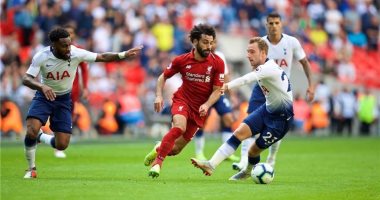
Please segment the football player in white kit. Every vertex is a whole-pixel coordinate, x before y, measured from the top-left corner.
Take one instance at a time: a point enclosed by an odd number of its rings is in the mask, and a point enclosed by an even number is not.
[[[267,59],[268,45],[261,37],[255,37],[250,39],[247,51],[247,56],[253,69],[253,71],[224,85],[221,90],[222,93],[227,90],[231,89],[256,81],[262,90],[265,96],[265,104],[263,104],[248,116],[235,131],[228,141],[221,145],[210,160],[204,161],[193,158],[191,160],[193,165],[201,169],[205,175],[210,176],[218,165],[224,160],[234,153],[243,140],[253,136],[258,135],[257,139],[254,142],[249,151],[248,157],[249,165],[237,174],[230,178],[230,180],[240,180],[250,177],[250,173],[254,165],[260,162],[260,153],[267,148],[285,136],[289,129],[292,122],[293,114],[293,97],[290,82],[284,70],[272,59]]]
[[[117,61],[132,58],[140,53],[142,46],[118,53],[95,53],[72,46],[69,32],[63,28],[59,27],[49,32],[49,38],[51,42],[51,46],[45,48],[34,55],[30,66],[23,78],[23,84],[28,87],[37,91],[28,111],[26,122],[27,130],[24,142],[26,159],[28,163],[28,168],[24,178],[36,178],[37,176],[35,161],[35,154],[38,142],[43,142],[50,145],[54,148],[62,151],[67,148],[69,144],[72,128],[72,110],[71,91],[78,65],[81,61],[94,62],[104,62]],[[54,133],[54,135],[45,134],[40,129],[47,121],[50,116],[50,128]],[[39,73],[41,77],[41,83],[35,79]]]
[[[306,93],[307,101],[311,102],[314,98],[314,90],[312,82],[312,77],[309,63],[306,57],[306,55],[300,43],[296,38],[283,33],[282,32],[282,27],[281,16],[276,13],[272,13],[267,16],[267,29],[268,35],[262,37],[267,43],[269,47],[268,58],[275,60],[278,65],[282,68],[290,79],[291,68],[294,61],[300,62],[302,66],[308,82],[307,95]],[[249,114],[261,106],[266,101],[262,91],[258,85],[255,85],[252,92],[247,113]],[[239,171],[247,166],[248,162],[247,157],[248,149],[253,142],[255,138],[250,138],[242,142],[241,153],[241,158],[239,163],[233,163],[232,168]],[[277,153],[281,142],[281,140],[269,147],[269,153],[266,162],[274,168]]]

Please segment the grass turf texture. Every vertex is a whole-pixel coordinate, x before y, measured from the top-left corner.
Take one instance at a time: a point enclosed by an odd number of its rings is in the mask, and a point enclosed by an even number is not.
[[[80,142],[72,144],[67,151],[68,156],[65,160],[53,157],[53,150],[46,145],[40,144],[37,151],[37,160],[38,178],[34,180],[24,180],[23,175],[26,168],[22,143],[12,143],[2,142],[1,151],[1,199],[106,199],[208,199],[282,199],[306,199],[310,200],[331,199],[380,199],[380,138],[308,138],[288,137],[283,142],[278,156],[274,181],[268,185],[256,185],[251,179],[240,182],[232,182],[227,179],[235,173],[231,167],[231,162],[226,161],[220,165],[211,177],[205,177],[200,170],[193,167],[190,161],[194,151],[194,144],[190,143],[181,154],[175,157],[169,157],[165,160],[159,179],[152,179],[147,176],[149,168],[143,165],[144,156],[154,146],[154,142],[140,141],[131,142],[127,141]],[[220,140],[211,139],[206,141],[206,154],[209,158],[220,145]],[[261,161],[265,160],[268,151],[264,152]]]

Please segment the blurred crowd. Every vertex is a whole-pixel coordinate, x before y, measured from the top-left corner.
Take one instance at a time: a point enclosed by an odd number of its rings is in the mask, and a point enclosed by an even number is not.
[[[122,51],[138,45],[145,45],[141,57],[137,60],[114,63],[91,63],[89,72],[88,97],[82,101],[84,109],[78,111],[76,120],[85,115],[89,118],[82,123],[87,128],[89,123],[101,134],[123,133],[129,127],[137,132],[159,120],[158,115],[153,112],[154,91],[157,78],[174,56],[187,52],[192,48],[188,40],[188,33],[194,24],[205,23],[213,25],[219,33],[234,37],[249,37],[266,34],[265,27],[266,14],[276,11],[283,17],[284,32],[298,38],[305,50],[315,74],[333,77],[342,83],[376,90],[380,89],[380,79],[376,78],[380,71],[379,34],[380,22],[380,0],[140,0],[11,0],[7,1],[1,0],[0,64],[1,84],[1,98],[15,103],[20,112],[20,119],[24,118],[34,92],[21,84],[21,78],[29,66],[32,56],[43,47],[49,45],[47,33],[56,26],[70,25],[75,27],[77,37],[75,43],[92,52]],[[327,103],[317,98],[313,105],[308,105],[311,112],[306,112],[309,119],[313,110],[312,106],[318,103],[322,104],[328,117],[328,124],[334,124],[334,113],[344,116],[344,111],[352,109],[341,103]],[[362,96],[353,94],[355,98],[355,110],[351,110],[350,116],[360,120],[359,103]],[[238,94],[231,94],[232,102],[238,112],[245,99]],[[336,93],[343,94],[348,93],[345,89],[340,91],[321,92],[324,100],[334,98]],[[304,119],[305,131],[311,131],[317,128]],[[2,119],[9,112],[2,103]],[[79,128],[83,133],[90,129]],[[235,72],[232,64],[230,71]],[[374,110],[378,111],[378,102]],[[363,91],[363,96],[368,93]]]

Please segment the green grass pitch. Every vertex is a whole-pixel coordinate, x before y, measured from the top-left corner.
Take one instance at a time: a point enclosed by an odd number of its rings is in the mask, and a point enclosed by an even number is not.
[[[2,142],[1,149],[1,199],[7,200],[18,199],[87,199],[151,199],[177,200],[182,199],[203,199],[207,200],[222,199],[233,199],[240,200],[244,199],[265,200],[274,199],[289,200],[298,199],[317,200],[330,199],[334,200],[341,199],[347,200],[352,199],[380,199],[380,138],[372,138],[298,137],[287,137],[283,142],[278,156],[274,181],[268,185],[256,185],[251,179],[239,182],[228,181],[229,177],[235,173],[231,167],[231,162],[226,161],[222,163],[211,177],[205,177],[200,170],[193,167],[190,161],[194,151],[194,144],[190,143],[179,156],[166,158],[159,179],[152,179],[147,176],[148,168],[143,165],[143,159],[145,155],[154,145],[154,141],[126,141],[80,142],[71,144],[67,151],[68,156],[65,160],[53,157],[53,150],[46,145],[40,144],[37,151],[37,160],[38,178],[34,180],[24,180],[23,175],[26,168],[22,142],[16,143]],[[209,158],[220,145],[220,140],[211,139],[206,141],[206,153]],[[262,161],[265,160],[267,152],[262,155]]]

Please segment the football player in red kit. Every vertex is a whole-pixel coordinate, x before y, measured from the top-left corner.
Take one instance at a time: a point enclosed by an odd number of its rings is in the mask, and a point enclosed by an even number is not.
[[[172,97],[173,103],[171,108],[172,118],[172,127],[169,131],[163,138],[145,158],[144,163],[147,166],[151,166],[148,175],[154,178],[159,176],[163,161],[167,155],[177,155],[190,142],[197,130],[203,126],[207,116],[209,108],[220,98],[220,89],[224,81],[224,62],[220,57],[212,53],[212,46],[216,36],[214,28],[208,25],[200,24],[193,27],[190,33],[190,40],[194,47],[192,51],[181,55],[177,56],[159,77],[157,82],[156,91],[156,98],[154,104],[155,111],[160,112],[163,107],[163,88],[166,80],[179,72],[182,76],[183,84]]]

